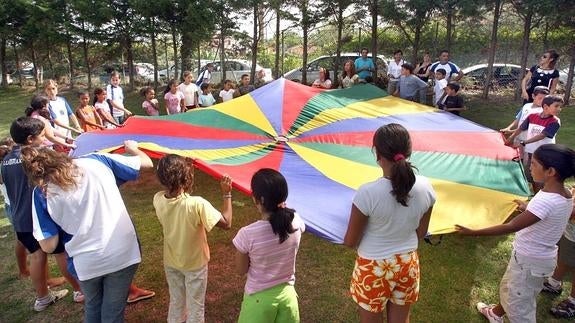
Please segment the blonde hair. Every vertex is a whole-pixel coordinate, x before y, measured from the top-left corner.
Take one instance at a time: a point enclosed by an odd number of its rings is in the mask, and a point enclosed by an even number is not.
[[[43,148],[23,147],[21,153],[22,164],[25,171],[31,184],[41,187],[45,191],[48,183],[54,184],[65,191],[69,191],[77,186],[77,180],[80,174],[78,167],[73,163],[72,158],[62,153],[57,152],[49,148]]]
[[[47,79],[43,84],[43,89],[45,89],[49,86],[51,86],[51,85],[56,87],[57,88],[58,88],[58,84],[55,80],[51,79]]]

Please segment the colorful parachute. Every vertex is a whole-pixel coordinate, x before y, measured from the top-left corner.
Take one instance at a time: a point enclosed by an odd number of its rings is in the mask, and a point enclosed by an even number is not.
[[[235,187],[249,195],[251,175],[258,169],[266,167],[277,169],[286,177],[289,187],[288,205],[296,209],[308,226],[309,231],[336,243],[341,243],[345,234],[355,188],[382,175],[371,150],[372,136],[377,127],[389,123],[400,123],[409,130],[413,143],[412,162],[422,175],[429,177],[437,193],[437,201],[431,219],[430,232],[435,234],[453,232],[455,223],[476,228],[501,223],[516,209],[512,199],[528,196],[528,188],[515,150],[505,146],[499,133],[449,113],[396,98],[371,85],[361,85],[342,90],[322,91],[283,79],[279,79],[249,94],[212,108],[198,109],[184,114],[156,117],[132,117],[124,128],[107,131],[87,133],[79,136],[76,156],[98,150],[114,151],[127,139],[136,140],[153,158],[168,153],[194,157],[197,167],[215,177],[228,172],[233,178]]]

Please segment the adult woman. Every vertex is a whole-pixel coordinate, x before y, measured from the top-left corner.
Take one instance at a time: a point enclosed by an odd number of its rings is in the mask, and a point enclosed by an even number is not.
[[[339,88],[348,88],[358,83],[359,77],[355,71],[355,66],[354,61],[350,60],[347,60],[344,64],[343,71],[338,80],[339,86]]]
[[[414,174],[412,164],[407,160],[411,154],[411,142],[407,130],[399,124],[389,124],[379,128],[374,134],[373,143],[377,162],[383,171],[384,176],[359,188],[354,198],[349,223],[343,244],[358,250],[350,288],[350,292],[354,301],[358,304],[361,322],[381,322],[385,309],[388,322],[409,322],[410,305],[417,301],[419,293],[419,263],[417,251],[418,239],[424,237],[428,228],[430,216],[435,199],[435,194],[428,179]]]
[[[522,93],[522,97],[525,103],[533,102],[532,94],[536,86],[544,86],[550,89],[550,94],[556,93],[555,92],[559,77],[559,73],[557,69],[554,69],[559,58],[559,54],[555,50],[551,49],[545,52],[540,58],[538,64],[533,66],[526,74],[521,83]]]
[[[323,67],[320,67],[319,72],[319,78],[314,81],[312,85],[312,87],[326,89],[330,89],[332,85],[332,82],[330,78],[329,70]]]
[[[429,68],[431,64],[431,60],[429,52],[426,52],[423,57],[423,61],[416,65],[415,69],[416,73],[415,73],[422,81],[427,82],[428,82],[429,78]]]

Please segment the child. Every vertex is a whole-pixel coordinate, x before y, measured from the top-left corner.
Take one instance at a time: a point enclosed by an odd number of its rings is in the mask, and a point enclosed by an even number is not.
[[[158,164],[157,175],[160,182],[166,189],[155,194],[153,204],[158,218],[163,228],[164,240],[164,266],[170,294],[170,302],[167,322],[182,322],[182,318],[187,314],[187,322],[204,322],[204,305],[208,274],[208,262],[210,258],[209,247],[206,234],[215,226],[228,230],[232,224],[231,177],[224,175],[220,183],[223,198],[222,213],[218,212],[210,203],[201,197],[190,195],[194,182],[192,159],[171,154],[162,158]]]
[[[202,85],[200,86],[202,93],[199,97],[198,101],[201,108],[202,107],[207,107],[212,106],[215,102],[215,100],[211,92],[211,87],[210,83],[202,83]]]
[[[95,88],[94,93],[94,99],[93,104],[96,111],[100,117],[102,121],[103,126],[107,129],[114,129],[118,127],[122,127],[122,125],[116,121],[110,113],[110,103],[106,100],[107,94],[105,90],[101,88]]]
[[[102,121],[99,115],[94,107],[88,104],[90,99],[89,93],[87,91],[83,91],[78,94],[80,104],[74,113],[80,122],[82,129],[86,132],[105,129],[107,128],[103,126]]]
[[[219,95],[219,99],[218,99],[220,103],[228,101],[232,99],[235,91],[233,87],[232,81],[228,79],[229,80],[225,80],[223,88],[220,92]]]
[[[240,85],[234,93],[234,97],[238,97],[246,94],[255,90],[255,87],[251,84],[250,83],[250,75],[246,74],[242,74],[240,81],[241,83]]]
[[[168,83],[164,92],[164,98],[166,106],[166,112],[168,115],[180,113],[186,111],[184,102],[185,98],[183,93],[178,90],[177,83],[176,79],[171,79]]]
[[[573,208],[573,197],[564,185],[565,180],[575,175],[575,151],[563,145],[545,144],[535,150],[531,163],[531,175],[535,181],[543,182],[543,188],[532,198],[524,211],[506,223],[482,229],[475,230],[456,225],[456,230],[465,235],[500,235],[516,232],[511,256],[505,273],[500,284],[500,303],[496,305],[487,305],[481,302],[477,304],[477,310],[491,322],[503,322],[503,315],[507,314],[510,322],[536,322],[536,302],[538,293],[542,290],[545,279],[552,273],[556,262],[557,249],[556,245],[565,229]]]
[[[192,72],[188,71],[184,71],[183,74],[184,82],[178,85],[178,90],[184,94],[185,100],[185,110],[189,110],[198,107],[198,86],[192,82],[193,76]]]
[[[394,96],[399,96],[404,99],[416,102],[419,98],[419,91],[426,89],[428,85],[419,78],[413,74],[414,67],[408,63],[404,63],[401,67],[401,76],[398,83],[395,91]]]
[[[439,108],[443,102],[444,98],[446,94],[445,90],[444,90],[448,83],[445,77],[446,75],[446,70],[442,68],[435,70],[435,83],[434,87],[435,101],[434,100],[435,106]]]
[[[123,90],[120,86],[120,73],[117,71],[112,71],[110,75],[110,83],[106,87],[106,100],[110,105],[111,109],[111,113],[114,119],[117,124],[122,124],[125,120],[127,116],[131,116],[132,112],[124,107],[124,102],[123,104],[124,97]]]
[[[142,103],[142,107],[145,112],[148,116],[158,116],[159,114],[159,103],[157,99],[155,97],[155,91],[152,87],[147,87],[141,88],[140,93],[145,99]]]
[[[30,253],[30,275],[36,294],[36,299],[33,307],[34,311],[43,311],[49,306],[67,295],[68,289],[56,291],[48,289],[46,280],[47,264],[47,254],[42,250],[38,240],[33,236],[33,220],[32,216],[33,208],[32,200],[34,187],[28,183],[30,178],[25,172],[23,161],[25,148],[33,151],[42,145],[45,140],[45,124],[41,120],[30,117],[20,117],[13,122],[10,128],[10,134],[16,144],[4,158],[1,167],[2,181],[6,186],[6,190],[12,206],[13,225],[18,239]],[[67,257],[64,251],[64,244],[61,242],[54,245],[50,253],[54,254],[60,271],[66,279],[74,287],[74,301],[82,302],[83,297],[77,282],[69,273],[67,269]],[[49,150],[56,156],[67,156],[61,153],[56,152],[47,147],[43,149]]]
[[[464,105],[464,101],[462,97],[457,94],[460,88],[459,84],[453,82],[446,85],[445,90],[445,98],[442,104],[439,105],[439,108],[452,113],[459,116],[461,111],[467,110]]]
[[[541,145],[549,143],[555,143],[555,137],[561,125],[558,116],[561,111],[563,100],[561,97],[548,95],[542,101],[543,111],[539,113],[530,114],[506,141],[506,144],[514,147],[523,146],[527,155],[524,164],[526,167],[525,172],[528,180],[532,185],[535,194],[542,186],[529,176],[529,168],[531,165],[531,158],[534,151]],[[521,132],[526,130],[525,140],[520,140],[518,144],[514,144],[514,139],[522,133]]]
[[[236,271],[242,275],[247,274],[243,300],[238,323],[259,322],[299,322],[299,310],[296,291],[294,287],[295,281],[295,262],[300,243],[301,236],[305,229],[305,225],[302,220],[293,209],[287,207],[285,202],[288,196],[288,187],[285,179],[278,171],[263,168],[257,171],[251,179],[252,198],[260,215],[261,219],[239,230],[232,242],[236,248]]]
[[[40,242],[45,251],[50,252],[56,244],[66,240],[66,250],[73,259],[74,267],[85,295],[84,322],[123,322],[123,316],[130,285],[141,258],[135,229],[123,201],[117,184],[136,179],[141,168],[153,168],[153,163],[148,156],[138,149],[136,142],[126,141],[124,145],[126,155],[92,154],[76,159],[44,149],[22,149],[22,163],[30,182],[37,186],[33,194],[34,204],[38,206],[34,210],[34,235]],[[57,234],[60,229],[64,234]]]
[[[44,124],[45,134],[46,140],[43,144],[43,146],[51,146],[54,144],[64,148],[60,150],[71,149],[76,148],[71,137],[66,137],[67,131],[62,131],[62,129],[57,129],[52,126],[52,120],[51,115],[48,109],[49,102],[50,102],[48,98],[43,96],[34,96],[31,101],[30,106],[25,111],[26,116],[41,120]]]
[[[570,220],[565,231],[558,244],[559,248],[557,263],[557,265],[551,277],[548,278],[543,284],[543,291],[555,295],[561,295],[563,290],[562,285],[562,280],[565,274],[570,271],[572,280],[570,296],[551,308],[551,313],[558,318],[575,318],[575,258],[574,254],[575,250],[575,206],[571,213]],[[575,186],[571,191],[572,196],[575,195]]]
[[[51,79],[49,79],[44,82],[44,91],[49,100],[48,108],[56,130],[60,130],[66,137],[71,137],[71,131],[79,134],[83,132],[76,117],[66,99],[57,95],[58,93],[58,86],[57,82]],[[72,126],[70,126],[70,121],[72,121]]]
[[[361,185],[354,198],[344,244],[358,250],[350,288],[352,298],[358,305],[361,322],[383,322],[383,312],[387,312],[387,322],[407,322],[409,318],[410,306],[418,300],[420,273],[418,251],[418,241],[426,235],[435,198],[435,193],[427,178],[415,175],[412,164],[408,161],[412,151],[409,133],[403,126],[393,123],[378,128],[373,137],[373,142],[377,163],[382,169],[383,176],[372,182]],[[383,277],[377,273],[386,273]]]

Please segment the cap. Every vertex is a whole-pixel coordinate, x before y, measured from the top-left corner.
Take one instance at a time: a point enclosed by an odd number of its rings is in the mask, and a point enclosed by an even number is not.
[[[543,94],[547,95],[550,94],[549,88],[545,86],[536,86],[534,89],[533,94],[535,95],[539,94]]]

